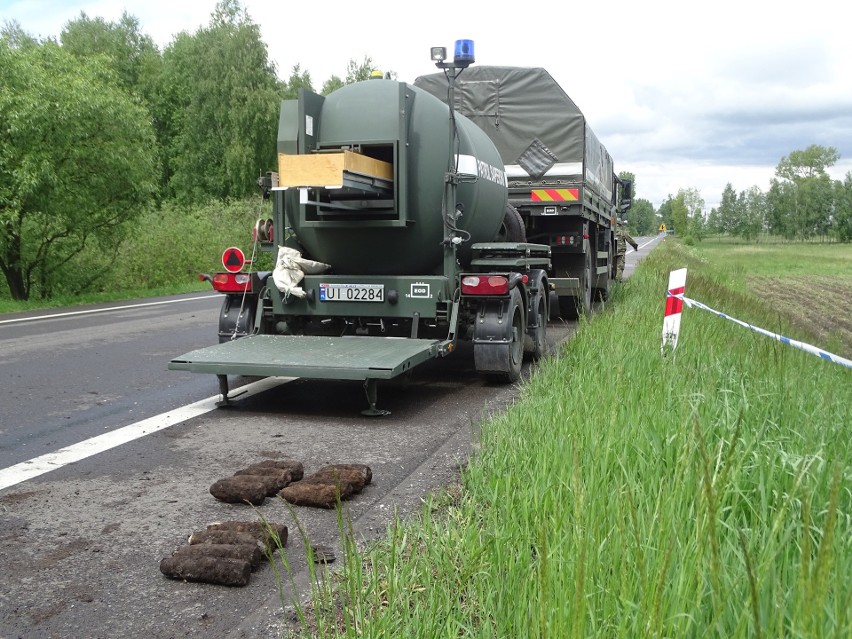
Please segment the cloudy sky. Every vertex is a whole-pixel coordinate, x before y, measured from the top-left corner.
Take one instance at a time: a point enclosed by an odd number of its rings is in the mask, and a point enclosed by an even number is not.
[[[379,69],[396,72],[399,80],[408,81],[436,70],[429,59],[430,46],[445,46],[451,50],[455,39],[473,39],[478,64],[545,67],[580,107],[594,131],[613,156],[617,170],[635,173],[638,195],[658,205],[681,188],[698,188],[708,208],[716,206],[728,181],[738,192],[756,186],[765,192],[781,157],[812,144],[836,147],[842,159],[830,172],[838,180],[852,169],[852,35],[838,0],[710,0],[698,3],[666,0],[597,1],[543,0],[524,3],[469,1],[408,3],[403,0],[317,0],[311,3],[288,0],[241,0],[253,21],[261,26],[262,36],[281,77],[287,77],[295,64],[309,71],[316,89],[333,74],[344,77],[348,60],[370,57]],[[57,37],[66,23],[82,13],[115,22],[125,10],[139,20],[142,30],[164,49],[181,30],[191,32],[208,24],[216,0],[0,0],[0,25],[12,19],[33,36]]]

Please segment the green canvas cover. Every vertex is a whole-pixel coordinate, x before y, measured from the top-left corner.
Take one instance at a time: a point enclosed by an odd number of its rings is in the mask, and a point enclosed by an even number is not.
[[[613,164],[610,155],[588,126],[583,113],[547,71],[539,67],[470,66],[455,79],[455,108],[485,131],[495,144],[504,162],[509,177],[545,182],[554,179],[583,181],[609,201],[613,192]],[[448,81],[444,72],[418,76],[413,84],[427,91],[446,103],[448,99]]]

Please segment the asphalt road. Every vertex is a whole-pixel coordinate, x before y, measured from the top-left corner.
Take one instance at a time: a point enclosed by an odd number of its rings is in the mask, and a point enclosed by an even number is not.
[[[221,296],[212,292],[199,295],[149,299],[133,303],[0,316],[0,469],[199,399],[199,393],[209,392],[210,380],[179,373],[165,375],[167,363],[176,354],[215,343]]]
[[[253,574],[249,586],[237,588],[171,581],[159,573],[159,562],[212,520],[264,518],[288,525],[292,535],[284,553],[297,592],[303,593],[307,582],[303,543],[292,513],[278,499],[269,499],[257,509],[216,501],[207,491],[213,482],[263,458],[287,457],[302,461],[307,473],[329,463],[366,463],[373,470],[373,483],[345,505],[361,542],[382,536],[395,511],[403,518],[417,511],[425,494],[453,480],[475,446],[476,425],[488,413],[501,410],[516,398],[520,387],[488,384],[475,374],[469,348],[419,367],[409,376],[379,384],[379,405],[392,413],[383,419],[362,417],[365,400],[360,383],[317,380],[273,380],[268,388],[234,402],[232,408],[208,410],[218,390],[215,377],[166,370],[170,358],[214,342],[220,297],[193,296],[141,301],[148,305],[59,316],[54,312],[0,317],[0,473],[37,464],[33,460],[68,446],[82,446],[140,425],[142,436],[67,465],[48,460],[49,471],[0,489],[0,562],[5,576],[0,584],[0,637],[277,637],[293,624],[292,612],[282,606],[274,571],[267,564]],[[339,545],[335,512],[300,507],[294,511],[312,543]],[[570,336],[577,325],[551,322],[547,333],[551,349]],[[194,418],[183,420],[186,404],[203,404]],[[627,275],[638,256],[629,252]]]

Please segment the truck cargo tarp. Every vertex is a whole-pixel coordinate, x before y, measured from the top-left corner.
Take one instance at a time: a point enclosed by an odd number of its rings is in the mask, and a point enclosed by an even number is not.
[[[556,164],[549,174],[580,179],[585,168],[585,180],[607,198],[613,193],[613,167],[611,157],[587,124],[583,113],[547,71],[538,67],[473,66],[464,70],[455,81],[455,108],[485,131],[495,144],[507,168],[523,164],[522,157],[537,139],[549,150]],[[443,72],[416,77],[414,85],[447,102],[448,98],[448,80]]]

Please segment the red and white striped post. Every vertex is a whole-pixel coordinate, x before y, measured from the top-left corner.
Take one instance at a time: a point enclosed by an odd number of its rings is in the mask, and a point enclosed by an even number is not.
[[[675,350],[677,345],[683,304],[683,300],[677,296],[683,296],[685,292],[685,287],[687,268],[670,272],[662,332],[662,341],[661,350],[664,355]]]

